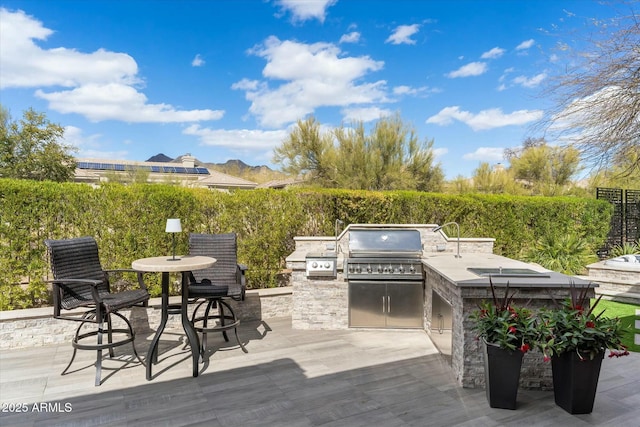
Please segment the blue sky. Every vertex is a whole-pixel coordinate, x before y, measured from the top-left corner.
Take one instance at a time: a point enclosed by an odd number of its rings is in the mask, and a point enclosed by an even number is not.
[[[504,148],[519,146],[526,137],[536,136],[531,127],[550,103],[540,96],[542,86],[569,61],[558,47],[586,37],[589,19],[615,16],[615,8],[588,0],[489,1],[367,0],[150,0],[142,1],[0,0],[0,102],[16,120],[31,106],[65,128],[65,140],[78,148],[77,157],[112,159],[143,160],[161,152],[173,158],[189,152],[201,161],[218,163],[237,158],[251,165],[272,165],[272,149],[280,144],[297,120],[312,115],[327,128],[362,120],[370,124],[382,116],[396,113],[415,128],[421,140],[433,139],[437,157],[448,178],[471,175],[480,162],[500,163]]]

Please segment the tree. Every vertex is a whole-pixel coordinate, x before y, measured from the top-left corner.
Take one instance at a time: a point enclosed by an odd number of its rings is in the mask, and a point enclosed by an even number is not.
[[[589,188],[594,189],[600,187],[635,189],[640,189],[640,168],[632,168],[631,165],[640,161],[640,147],[634,152],[630,153],[626,158],[616,162],[607,169],[601,169],[590,177]]]
[[[31,109],[26,110],[23,114],[23,118],[18,122],[12,121],[8,111],[0,105],[0,176],[7,178],[30,179],[34,180],[71,181],[74,176],[76,165],[74,157],[70,154],[72,147],[59,142],[64,133],[64,129],[59,125],[50,123],[43,113],[38,113]]]
[[[282,165],[282,170],[287,173],[295,175],[307,175],[311,180],[323,182],[325,185],[332,181],[330,172],[326,169],[332,154],[333,146],[330,135],[320,133],[320,123],[316,121],[313,116],[304,121],[298,120],[297,125],[286,140],[278,147],[274,148],[274,162]]]
[[[553,146],[548,145],[544,139],[534,139],[528,138],[521,149],[511,149],[505,150],[505,156],[510,162],[509,170],[517,180],[521,180],[527,187],[531,188],[534,194],[555,195],[571,183],[571,179],[580,169],[580,156],[577,148]]]
[[[519,194],[523,193],[523,187],[515,181],[514,177],[512,172],[501,167],[497,167],[493,170],[489,164],[490,163],[482,162],[473,174],[473,188],[478,192],[483,193],[498,194],[502,193],[511,194]]]
[[[283,144],[274,150],[274,162],[283,165],[284,172],[306,175],[309,182],[326,187],[375,190],[411,189],[423,191],[438,191],[442,186],[445,177],[439,164],[434,166],[433,141],[420,142],[414,130],[397,116],[381,118],[367,136],[363,122],[357,122],[348,127],[342,126],[331,131],[321,132],[320,124],[312,117],[304,121],[298,121],[297,126]]]
[[[553,79],[543,94],[554,101],[554,106],[548,110],[539,125],[545,128],[547,140],[554,140],[577,148],[585,160],[600,167],[607,167],[629,156],[631,152],[638,153],[640,141],[640,28],[639,11],[635,8],[639,0],[621,2],[625,10],[612,20],[593,19],[591,23],[594,28],[586,48],[574,48],[566,43],[561,43],[562,50],[569,55],[569,66]],[[636,156],[636,161],[627,165],[626,174],[640,168],[640,157]]]

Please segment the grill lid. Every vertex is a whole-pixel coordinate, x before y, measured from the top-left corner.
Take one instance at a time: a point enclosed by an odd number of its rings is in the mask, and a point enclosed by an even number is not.
[[[350,231],[349,236],[349,256],[353,257],[374,256],[378,256],[387,257],[391,256],[410,257],[419,257],[422,253],[422,245],[420,231],[413,229],[394,229],[384,228],[382,229],[355,229]]]

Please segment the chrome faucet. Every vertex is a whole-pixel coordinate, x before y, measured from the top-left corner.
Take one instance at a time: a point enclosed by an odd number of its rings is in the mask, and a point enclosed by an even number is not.
[[[437,232],[443,229],[445,226],[450,225],[456,225],[457,231],[457,254],[454,256],[457,258],[461,258],[460,251],[460,231],[459,224],[456,222],[448,222],[444,224],[433,229],[433,232]]]
[[[342,220],[338,219],[336,219],[335,224],[335,248],[334,248],[336,255],[339,253],[338,238],[338,230],[340,225],[344,225],[344,223]]]

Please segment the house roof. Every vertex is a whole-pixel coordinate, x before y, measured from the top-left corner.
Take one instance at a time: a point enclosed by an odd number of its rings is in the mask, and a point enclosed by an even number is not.
[[[254,182],[211,170],[204,166],[186,162],[179,163],[173,162],[149,162],[141,161],[76,158],[77,166],[75,173],[76,181],[98,181],[106,173],[112,173],[125,172],[132,169],[142,169],[149,172],[150,177],[169,177],[186,181],[191,185],[209,188],[222,188],[227,189],[238,188],[249,189],[258,186]]]
[[[197,181],[199,185],[211,187],[221,187],[228,188],[232,187],[237,188],[257,188],[257,183],[240,178],[229,175],[216,171],[210,170],[209,172],[210,176],[202,177]]]
[[[294,178],[289,178],[269,181],[258,185],[257,188],[271,188],[280,189],[291,186],[301,184],[305,182],[303,179],[292,177]]]

